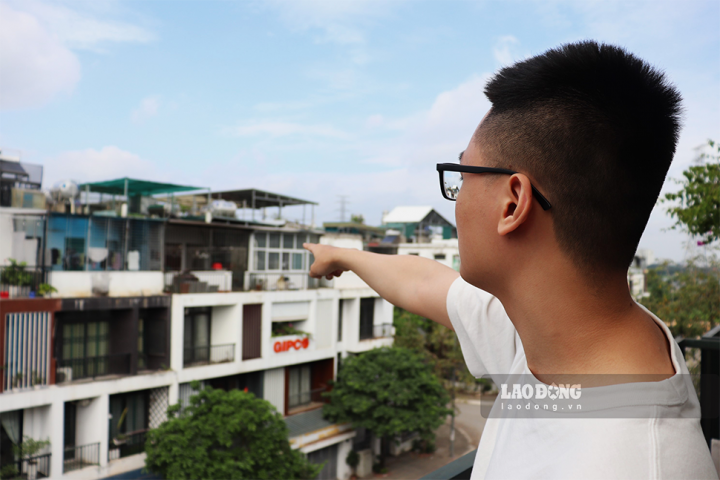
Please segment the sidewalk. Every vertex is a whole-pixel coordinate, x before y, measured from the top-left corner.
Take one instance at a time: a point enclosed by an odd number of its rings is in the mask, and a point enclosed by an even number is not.
[[[449,457],[450,437],[450,419],[436,431],[436,452],[432,454],[418,454],[414,452],[408,452],[396,457],[389,456],[386,460],[387,474],[380,475],[372,474],[363,478],[380,478],[390,480],[401,480],[418,479],[475,449],[477,445],[470,444],[470,437],[458,426],[456,417],[456,430],[454,450],[454,457]]]

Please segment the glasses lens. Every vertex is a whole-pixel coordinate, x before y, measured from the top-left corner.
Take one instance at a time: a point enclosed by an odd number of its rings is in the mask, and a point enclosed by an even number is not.
[[[443,171],[443,186],[445,193],[447,197],[454,200],[456,199],[462,185],[462,174],[459,172],[447,171]]]

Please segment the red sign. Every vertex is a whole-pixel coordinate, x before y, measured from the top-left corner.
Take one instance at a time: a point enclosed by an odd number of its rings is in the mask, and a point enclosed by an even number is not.
[[[298,350],[307,349],[309,345],[309,337],[305,337],[302,339],[279,341],[276,341],[273,346],[274,351],[277,353],[288,351],[292,349]]]

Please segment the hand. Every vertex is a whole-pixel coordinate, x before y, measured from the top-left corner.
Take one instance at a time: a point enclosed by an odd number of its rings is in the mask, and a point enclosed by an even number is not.
[[[343,272],[348,270],[340,266],[339,254],[343,249],[327,245],[308,243],[304,243],[302,247],[309,251],[314,255],[315,259],[310,269],[310,276],[313,278],[320,278],[324,277],[329,280],[335,277],[339,277]]]

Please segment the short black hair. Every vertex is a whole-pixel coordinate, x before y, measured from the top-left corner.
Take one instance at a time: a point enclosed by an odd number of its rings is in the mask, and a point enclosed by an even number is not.
[[[478,130],[475,138],[490,151],[490,163],[526,173],[551,203],[555,234],[560,246],[578,266],[609,271],[626,270],[631,262],[674,155],[680,131],[681,95],[662,72],[620,47],[588,41],[564,45],[502,69],[486,84],[485,93],[493,106]]]

